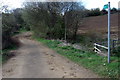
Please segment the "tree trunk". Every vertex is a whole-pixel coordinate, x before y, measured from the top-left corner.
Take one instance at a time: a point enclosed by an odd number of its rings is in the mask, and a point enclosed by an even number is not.
[[[77,40],[76,39],[78,28],[78,21],[77,21],[74,32],[73,33],[73,40]]]

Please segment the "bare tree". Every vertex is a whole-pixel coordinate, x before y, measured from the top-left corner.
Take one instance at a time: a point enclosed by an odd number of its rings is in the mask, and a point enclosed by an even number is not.
[[[69,3],[66,3],[67,7],[65,7],[65,15],[64,13],[65,25],[67,29],[65,30],[68,31],[67,34],[68,38],[75,40],[76,40],[77,33],[78,29],[82,22],[82,20],[84,17],[85,16],[84,11],[84,7],[83,7],[81,2],[77,3],[78,2],[73,2]]]

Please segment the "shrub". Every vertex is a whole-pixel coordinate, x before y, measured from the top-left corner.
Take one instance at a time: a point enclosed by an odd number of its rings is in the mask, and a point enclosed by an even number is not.
[[[2,16],[2,47],[3,49],[8,47],[13,44],[11,43],[13,42],[11,38],[11,37],[17,29],[16,28],[16,23],[14,15],[11,13],[12,14],[7,13],[3,13]]]
[[[118,48],[113,49],[113,52],[112,50],[113,55],[120,57],[120,53],[119,55],[120,51],[120,46],[116,47]]]

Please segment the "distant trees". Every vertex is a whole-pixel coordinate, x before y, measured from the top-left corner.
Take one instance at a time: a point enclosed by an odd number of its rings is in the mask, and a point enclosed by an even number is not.
[[[86,10],[87,14],[86,16],[88,17],[93,16],[97,16],[101,15],[101,12],[99,8],[95,8],[97,9]]]
[[[62,14],[60,12],[61,7],[60,5],[62,4],[55,2],[57,3],[45,3],[39,2],[37,3],[26,3],[25,6],[23,13],[23,18],[25,22],[26,20],[26,22],[35,33],[33,33],[37,36],[47,38],[63,38],[64,32],[64,26]]]
[[[86,15],[86,17],[97,16],[104,15],[108,13],[108,11],[103,9],[101,10],[98,8],[94,8],[96,9],[86,10],[85,9]],[[111,10],[111,14],[116,13],[119,11],[115,8],[112,8]]]
[[[22,16],[24,20],[30,28],[32,31],[33,29],[34,34],[39,37],[48,38],[53,38],[57,39],[57,38],[61,39],[65,39],[67,36],[67,40],[75,40],[77,35],[78,28],[80,27],[82,23],[82,19],[85,17],[96,16],[107,14],[107,11],[105,10],[100,11],[100,9],[99,8],[88,10],[86,10],[82,4],[82,2],[30,2],[24,4],[25,6],[22,12],[23,12]]]
[[[118,11],[116,8],[112,8],[111,11],[112,14],[115,13],[119,12]]]
[[[2,31],[3,43],[4,48],[6,45],[6,48],[9,44],[11,37],[14,33],[16,31],[20,29],[20,27],[24,28],[28,30],[31,29],[34,33],[35,36],[40,37],[52,39],[51,38],[57,39],[57,38],[61,39],[65,39],[67,36],[67,40],[76,40],[77,33],[78,29],[82,24],[82,21],[84,17],[97,16],[107,14],[107,11],[105,10],[100,11],[100,9],[98,8],[90,10],[86,10],[82,4],[81,2],[27,2],[23,5],[25,5],[25,7],[21,9],[19,8],[12,11],[7,10],[8,6],[4,6],[1,8],[4,12],[2,14],[2,19],[3,17],[2,23],[3,23],[2,27],[3,33]],[[113,8],[111,11],[111,13],[115,13],[118,12],[116,8]]]
[[[47,7],[47,10],[49,14],[48,30],[47,34],[48,38],[63,38],[64,34],[64,28],[63,15],[61,14],[63,7],[62,9],[63,4],[59,2],[48,2],[50,3],[46,3]]]
[[[2,17],[2,28],[3,48],[5,48],[13,43],[10,42],[12,42],[11,37],[14,33],[16,31],[20,29],[20,27],[22,28],[24,27],[25,29],[29,30],[31,29],[34,33],[35,36],[40,37],[47,38],[52,39],[50,38],[59,39],[65,39],[67,36],[67,40],[76,40],[77,33],[78,29],[82,24],[82,21],[84,17],[96,16],[108,14],[106,10],[99,11],[101,10],[98,8],[90,10],[86,10],[82,4],[81,2],[27,2],[23,5],[26,7],[22,8],[19,8],[12,11],[10,11],[6,8],[8,8],[7,4],[0,8],[3,10]],[[115,8],[113,8],[112,10],[111,8],[111,13],[115,13],[119,11]]]
[[[104,15],[108,13],[109,12],[103,9],[101,12],[101,15]]]
[[[83,13],[82,12],[84,8],[81,4],[82,3],[72,2],[44,2],[46,3],[42,2],[34,2],[32,3],[26,3],[25,6],[23,13],[23,16],[22,16],[24,20],[31,28],[31,30],[33,30],[35,35],[40,37],[49,38],[57,38],[61,39],[62,38],[63,40],[65,33],[65,26],[67,30],[67,37],[70,39],[75,39],[77,32],[78,28],[83,17]]]

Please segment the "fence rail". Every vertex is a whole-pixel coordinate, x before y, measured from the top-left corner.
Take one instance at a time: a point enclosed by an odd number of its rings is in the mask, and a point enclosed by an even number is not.
[[[96,52],[100,54],[100,53],[105,56],[107,55],[101,53],[103,52],[97,47],[105,48],[103,49],[108,49],[108,47],[95,43],[94,44],[94,52]]]
[[[99,54],[105,55],[107,54],[101,52],[104,52],[98,48],[102,48],[101,49],[103,48],[104,50],[108,50],[108,47],[102,45],[107,45],[107,42],[101,42],[105,44],[94,43],[94,52],[98,53]],[[111,45],[112,43],[111,47],[111,51],[112,51],[118,47],[119,45],[120,47],[120,40],[111,40]]]
[[[111,40],[111,44],[110,48],[111,46],[111,51],[112,51],[118,47],[119,45],[120,47],[120,40]],[[100,46],[105,48],[106,50],[107,48],[108,47],[104,47],[108,45],[107,41],[104,41],[100,43],[99,42],[97,43],[94,43],[94,46],[97,44],[98,47],[100,47]],[[105,46],[102,46],[103,45]]]

